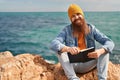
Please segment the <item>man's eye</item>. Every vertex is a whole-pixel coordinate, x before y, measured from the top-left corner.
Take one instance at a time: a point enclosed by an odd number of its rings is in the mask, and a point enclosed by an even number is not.
[[[74,17],[75,17],[75,15],[71,16]]]

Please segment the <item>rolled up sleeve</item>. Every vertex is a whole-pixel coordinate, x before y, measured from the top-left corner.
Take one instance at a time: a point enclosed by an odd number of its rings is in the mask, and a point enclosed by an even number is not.
[[[102,46],[107,52],[112,53],[112,51],[114,47],[115,46],[113,41],[104,34],[99,31],[99,30],[94,27],[93,32],[95,40],[101,44],[102,44]]]
[[[107,51],[110,53],[112,53],[112,51],[115,45],[113,42],[114,41],[106,41],[104,45],[102,47]]]
[[[57,34],[59,35],[51,42],[50,47],[53,51],[58,52],[65,46],[64,41],[65,43],[65,37],[66,35],[65,28],[59,33],[61,34]]]

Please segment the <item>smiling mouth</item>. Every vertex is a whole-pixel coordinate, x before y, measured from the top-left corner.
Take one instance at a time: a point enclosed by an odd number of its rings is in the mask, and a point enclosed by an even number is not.
[[[81,23],[81,20],[77,19],[73,22],[77,23]]]

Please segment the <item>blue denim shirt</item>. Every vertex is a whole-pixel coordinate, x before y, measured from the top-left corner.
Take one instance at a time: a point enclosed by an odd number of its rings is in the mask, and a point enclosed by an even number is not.
[[[96,49],[95,41],[99,42],[102,46],[100,47],[102,47],[107,51],[110,53],[111,53],[114,47],[114,44],[112,40],[107,37],[107,36],[102,33],[96,28],[95,27],[94,25],[90,24],[88,24],[89,30],[90,28],[90,33],[85,36],[85,37],[87,48],[91,47],[95,47]],[[73,47],[74,46],[78,46],[77,43],[78,43],[76,38],[73,37],[72,33],[72,29],[71,25],[69,25],[65,27],[58,35],[51,43],[50,47],[53,51],[58,52],[66,45],[67,46]]]

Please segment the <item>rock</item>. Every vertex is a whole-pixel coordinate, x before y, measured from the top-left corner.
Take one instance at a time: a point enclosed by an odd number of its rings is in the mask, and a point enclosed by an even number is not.
[[[111,62],[109,62],[108,76],[107,80],[120,80],[120,64],[114,64]],[[76,75],[80,77],[80,80],[98,80],[97,75],[97,69],[96,68],[91,71],[87,73],[83,74],[78,74]],[[54,74],[56,75],[55,78],[55,79],[60,80],[67,80],[67,79],[61,66],[60,67],[60,63],[57,64],[53,66],[55,66]]]
[[[6,52],[1,52],[0,54],[0,58],[13,57],[12,53],[8,51],[4,51]]]
[[[41,56],[37,55],[33,55],[28,53],[17,55],[18,56],[13,56],[11,52],[7,51],[8,52],[1,52],[0,55],[0,80],[67,80],[67,77],[66,77],[62,68],[60,64],[61,63],[53,64],[49,63],[44,60]],[[111,62],[109,62],[108,76],[108,80],[120,80],[120,75],[119,77],[120,71],[120,64],[114,64]],[[97,70],[95,69],[87,73],[83,74],[77,74],[80,78],[80,80],[98,80],[97,77]]]
[[[3,64],[8,63],[10,61],[14,60],[14,57],[11,52],[7,51],[3,52],[1,52],[0,55],[0,66]]]
[[[10,60],[6,55],[6,58],[2,58],[1,56],[0,61],[3,61],[3,62],[1,62],[0,63],[2,63],[1,65],[0,66],[0,80],[46,80],[51,79],[49,80],[54,80],[54,74],[52,74],[48,69],[47,71],[47,67],[48,63],[45,62],[42,57],[37,58],[39,57],[34,55],[28,54],[21,54],[19,55],[18,55],[14,57],[9,57],[12,59]],[[42,63],[38,64],[38,62],[39,61]],[[6,63],[4,65],[3,63],[4,61]],[[9,62],[6,62],[7,61]]]

